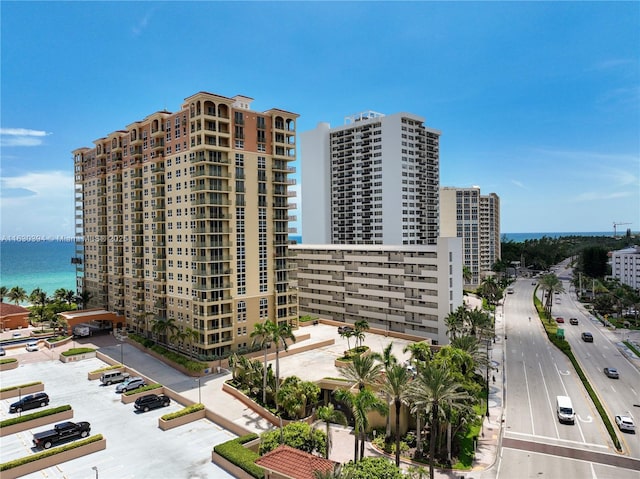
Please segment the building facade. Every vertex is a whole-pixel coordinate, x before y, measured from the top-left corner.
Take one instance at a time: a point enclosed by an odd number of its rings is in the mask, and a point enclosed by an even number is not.
[[[250,109],[252,98],[242,96],[228,97],[201,91],[185,99],[178,112],[159,111],[94,141],[94,147],[74,150],[76,209],[76,248],[77,288],[91,295],[89,306],[104,308],[125,317],[127,326],[144,335],[156,335],[206,358],[214,358],[249,345],[254,323],[265,320],[297,322],[296,295],[289,287],[288,240],[291,204],[292,163],[296,158],[296,114],[275,108],[260,113]]]
[[[470,286],[478,286],[483,278],[492,271],[492,266],[501,258],[500,225],[500,201],[498,196],[494,193],[482,195],[479,187],[464,188],[444,187],[440,189],[440,235],[448,237],[457,237],[462,239],[463,256],[463,265],[468,268],[471,275]]]
[[[429,338],[436,344],[449,344],[444,318],[463,304],[461,244],[461,238],[439,238],[436,245],[413,246],[363,245],[313,245],[303,244],[290,247],[291,258],[295,265],[295,282],[298,289],[300,315],[308,315],[352,324],[359,320],[366,320],[374,328]]]
[[[301,133],[302,220],[302,241],[311,244],[370,244],[423,245],[436,243],[438,234],[439,142],[440,132],[424,125],[424,118],[408,113],[385,115],[369,111],[347,118],[343,126],[333,128],[327,123],[321,123],[313,130]]]
[[[622,283],[627,285],[636,290],[640,289],[640,246],[633,246],[631,247],[613,252],[611,257],[612,273],[613,278],[617,279]]]

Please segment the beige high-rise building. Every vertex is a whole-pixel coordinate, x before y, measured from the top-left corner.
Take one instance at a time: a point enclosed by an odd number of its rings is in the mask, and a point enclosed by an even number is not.
[[[250,334],[255,324],[266,319],[294,324],[298,319],[296,293],[289,287],[288,243],[290,210],[296,207],[288,201],[296,195],[288,187],[296,182],[288,176],[295,171],[290,165],[296,158],[296,114],[275,108],[262,112],[250,110],[252,99],[244,96],[226,97],[204,91],[187,97],[178,112],[159,111],[93,142],[95,147],[74,149],[76,196],[77,288],[93,295],[89,306],[104,308],[123,316],[128,326],[143,335],[153,335],[153,324],[168,322],[193,338],[172,341],[185,350],[190,348],[202,358],[212,359],[251,344]]]
[[[446,237],[457,237],[462,238],[462,255],[463,265],[469,268],[472,277],[470,285],[478,285],[486,274],[492,271],[492,267],[501,257],[500,226],[500,201],[498,196],[494,193],[482,195],[479,187],[464,188],[442,187],[440,191],[440,235]]]

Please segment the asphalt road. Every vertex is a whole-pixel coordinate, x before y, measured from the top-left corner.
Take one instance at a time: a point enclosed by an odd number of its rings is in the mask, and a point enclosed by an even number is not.
[[[501,456],[496,469],[498,479],[516,477],[520,478],[559,477],[570,479],[615,477],[616,479],[637,478],[640,461],[635,460],[635,448],[624,449],[631,452],[631,456],[623,456],[616,451],[601,419],[568,358],[549,343],[532,304],[533,286],[531,279],[519,279],[514,286],[515,293],[507,295],[503,307],[498,309],[498,315],[506,325],[505,357],[506,365],[505,377],[506,403]],[[553,310],[554,316],[564,316],[567,337],[580,361],[585,358],[585,367],[589,375],[603,376],[601,363],[590,364],[588,360],[598,355],[594,350],[604,351],[608,361],[620,360],[612,365],[632,377],[632,372],[622,365],[623,357],[616,357],[617,347],[612,343],[605,348],[605,338],[600,339],[588,320],[567,293],[559,296]],[[555,404],[557,395],[570,396],[578,417],[574,425],[560,424],[556,415]],[[584,343],[580,338],[580,332],[590,329],[596,337],[595,343]],[[568,324],[568,317],[579,317],[580,323],[577,327]],[[637,443],[638,435],[630,435],[629,439]],[[627,364],[629,368],[638,373],[631,365]]]

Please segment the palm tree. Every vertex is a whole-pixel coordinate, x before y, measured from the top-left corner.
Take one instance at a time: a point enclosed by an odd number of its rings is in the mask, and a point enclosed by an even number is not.
[[[472,400],[467,392],[460,389],[460,384],[456,382],[446,365],[430,363],[420,370],[416,380],[412,382],[405,397],[417,407],[430,412],[430,438],[429,469],[430,477],[434,477],[435,450],[437,433],[439,429],[440,409],[445,404],[451,405]]]
[[[464,305],[461,305],[454,311],[448,314],[445,318],[445,323],[450,340],[454,340],[455,339],[464,332],[464,328],[467,311]]]
[[[386,414],[388,410],[387,405],[382,401],[369,389],[365,387],[356,394],[350,391],[342,389],[335,390],[334,395],[337,400],[349,408],[354,418],[354,436],[355,440],[354,449],[354,462],[358,461],[360,450],[360,459],[364,454],[364,446],[366,430],[369,426],[368,413],[375,410],[382,414]],[[360,442],[360,448],[358,447]]]
[[[538,282],[539,286],[546,295],[545,305],[544,307],[548,314],[548,320],[551,321],[551,317],[553,301],[553,297],[554,293],[559,293],[564,292],[564,287],[563,289],[562,283],[556,275],[552,273],[546,274],[541,277]]]
[[[198,330],[188,327],[186,327],[183,332],[183,340],[185,340],[188,346],[188,356],[192,358],[194,357],[193,352],[193,342],[200,340],[200,333]]]
[[[44,328],[45,312],[46,306],[50,303],[50,298],[48,297],[46,292],[39,288],[35,288],[29,296],[29,300],[34,306],[33,312],[39,317],[39,321],[41,324],[43,330]]]
[[[4,302],[5,297],[7,297],[9,293],[9,289],[5,286],[0,286],[0,303]]]
[[[469,326],[469,332],[472,336],[476,336],[479,329],[485,329],[491,325],[491,317],[485,312],[478,308],[474,308],[473,310],[467,311],[466,318],[467,323]]]
[[[177,329],[174,318],[157,317],[152,320],[152,331],[165,341],[161,341],[162,344],[167,345],[167,338],[172,336]]]
[[[319,407],[317,411],[317,415],[318,419],[325,422],[326,426],[326,433],[327,441],[325,454],[325,458],[329,457],[331,446],[332,444],[330,428],[330,422],[336,422],[344,425],[347,423],[346,416],[342,412],[335,409],[333,404],[329,403],[327,406],[323,406]]]
[[[254,329],[249,336],[253,339],[252,345],[257,345],[264,350],[263,387],[263,405],[266,405],[267,379],[267,351],[273,340],[274,324],[269,320],[267,320],[262,323],[255,324]]]
[[[82,305],[83,306],[78,308],[80,309],[86,309],[87,306],[93,297],[92,293],[86,290],[82,290],[76,297],[75,300],[78,305]]]
[[[405,396],[410,383],[410,375],[407,369],[400,364],[394,363],[389,366],[386,370],[386,374],[382,383],[382,389],[388,397],[392,398],[395,408],[395,437],[396,449],[395,453],[396,459],[396,466],[400,466],[400,411],[402,403],[405,402]],[[391,416],[387,414],[387,419]]]
[[[464,265],[462,271],[464,284],[465,284],[469,285],[473,279],[473,274],[471,270],[468,266]]]
[[[379,381],[384,366],[376,362],[377,355],[367,355],[361,354],[353,357],[352,361],[348,363],[345,367],[340,369],[340,374],[347,379],[357,384],[358,389],[362,389],[367,385],[371,385]]]
[[[379,357],[386,373],[390,368],[398,362],[397,358],[393,355],[392,350],[393,343],[391,341],[383,350],[382,354]],[[387,414],[386,421],[385,438],[388,439],[391,435],[391,425],[390,416]],[[389,395],[385,393],[386,397],[387,404],[390,405],[391,399]]]
[[[73,301],[75,294],[72,290],[68,290],[64,288],[59,288],[55,290],[54,295],[54,300],[61,302],[65,302],[69,304]],[[72,299],[68,300],[69,296]]]
[[[27,300],[28,298],[26,291],[22,288],[18,286],[14,286],[8,293],[7,298],[16,305]]]
[[[279,365],[279,357],[280,345],[282,345],[284,351],[288,351],[288,345],[287,340],[296,341],[296,338],[289,323],[285,322],[277,323],[277,325],[274,323],[272,331],[272,338],[276,347],[276,383],[275,388],[276,398],[277,400],[277,392],[279,385],[280,372]]]
[[[411,343],[406,346],[403,350],[404,354],[405,353],[409,352],[411,356],[411,362],[418,364],[426,363],[430,360],[432,356],[430,347],[426,342],[421,341],[419,342]]]
[[[354,323],[355,332],[354,336],[355,336],[357,340],[356,347],[358,346],[358,341],[361,346],[363,344],[365,336],[364,331],[371,329],[367,321],[363,319],[364,320],[359,320]]]
[[[341,337],[347,339],[348,350],[352,349],[350,347],[349,338],[353,337],[355,333],[355,331],[351,329],[348,329],[341,331],[339,334]]]

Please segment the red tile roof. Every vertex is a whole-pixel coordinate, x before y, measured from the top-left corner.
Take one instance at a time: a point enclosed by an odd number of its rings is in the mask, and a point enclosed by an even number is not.
[[[29,313],[29,309],[9,303],[1,302],[0,305],[0,317],[4,317],[4,316],[22,313]]]
[[[268,470],[296,479],[314,479],[314,472],[319,471],[324,472],[333,471],[337,463],[328,459],[313,455],[286,445],[280,445],[275,449],[256,460],[256,464]]]

